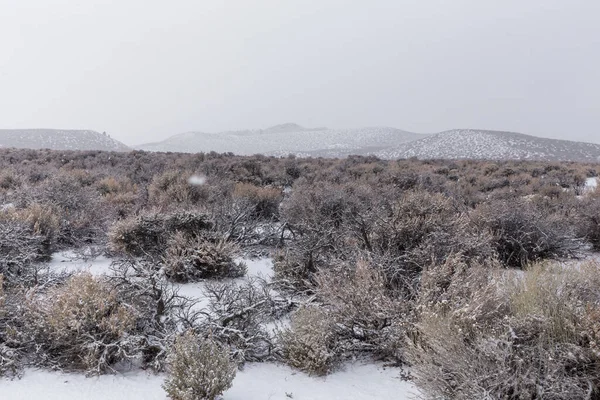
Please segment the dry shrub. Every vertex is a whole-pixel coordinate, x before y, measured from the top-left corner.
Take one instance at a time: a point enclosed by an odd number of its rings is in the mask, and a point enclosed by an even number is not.
[[[545,259],[573,256],[575,251],[580,247],[580,243],[577,239],[574,226],[562,216],[552,210],[532,201],[524,201],[519,199],[510,201],[503,200],[490,202],[479,206],[473,214],[473,221],[479,228],[489,230],[492,236],[492,244],[502,262],[509,266],[522,268],[530,263]]]
[[[326,375],[334,369],[340,358],[340,349],[337,343],[337,336],[335,332],[335,317],[325,309],[317,306],[305,306],[292,313],[290,327],[282,331],[279,337],[284,360],[291,366],[309,374],[320,375]]]
[[[282,196],[281,190],[273,187],[261,187],[246,183],[237,183],[234,188],[232,195],[235,201],[245,201],[251,204],[254,209],[252,217],[259,219],[269,219],[277,216],[279,204],[281,200]]]
[[[0,175],[0,189],[9,190],[13,190],[21,186],[22,182],[21,181],[14,171],[4,170]]]
[[[186,236],[195,236],[210,229],[212,225],[204,214],[190,211],[179,211],[174,213],[163,214],[155,212],[151,213],[145,213],[136,217],[131,217],[118,222],[112,227],[109,233],[109,240],[114,250],[133,256],[158,255],[164,254],[169,240],[177,231]]]
[[[72,245],[104,236],[107,219],[107,215],[102,209],[97,192],[89,184],[86,179],[82,180],[89,173],[73,171],[69,172],[63,172],[45,181],[35,190],[29,189],[28,194],[33,196],[32,202],[52,206],[61,220],[59,241],[67,245]]]
[[[589,241],[595,250],[600,251],[600,189],[597,189],[596,192],[588,194],[584,199],[582,199],[579,208],[579,214],[577,219],[578,233]]]
[[[131,181],[128,177],[118,177],[110,176],[100,180],[96,183],[96,187],[101,195],[110,197],[125,193],[131,192],[135,192],[137,188]]]
[[[199,324],[197,330],[214,339],[229,346],[233,356],[238,362],[251,361],[262,361],[273,358],[272,349],[273,351],[272,335],[266,328],[266,324],[288,313],[293,305],[288,299],[282,298],[275,293],[267,282],[259,278],[254,278],[242,282],[228,281],[208,281],[203,289],[208,303],[205,316]]]
[[[397,287],[411,290],[417,285],[420,273],[428,265],[442,263],[451,254],[461,252],[468,259],[478,262],[494,256],[489,234],[473,225],[465,213],[460,211],[452,200],[440,194],[435,194],[419,191],[406,192],[400,199],[390,204],[387,216],[380,216],[374,230],[372,241],[374,251],[388,281]]]
[[[8,295],[4,286],[5,282],[2,274],[0,274],[0,378],[4,376],[11,377],[19,376],[22,369],[21,357],[22,355],[19,348],[21,344],[15,338],[15,322],[11,313],[8,309]]]
[[[102,201],[108,204],[111,214],[120,219],[124,218],[131,214],[134,211],[136,203],[139,200],[138,195],[138,189],[137,185],[134,185],[129,178],[117,177],[110,176],[102,179],[95,184],[98,191],[102,196]]]
[[[410,313],[410,302],[392,295],[387,288],[383,274],[363,261],[359,261],[353,271],[342,271],[322,270],[317,277],[317,294],[328,308],[336,323],[336,333],[340,342],[344,342],[346,349],[354,351],[367,351],[386,357],[401,359],[401,350],[407,318]]]
[[[488,274],[488,284],[473,286],[474,290],[461,301],[452,303],[449,307],[422,311],[416,337],[408,350],[415,380],[425,398],[434,399],[514,398],[523,399],[594,399],[600,396],[600,356],[598,352],[597,309],[600,298],[600,290],[597,283],[600,278],[600,270],[597,265],[580,269],[537,265],[520,274],[513,272]]]
[[[237,368],[235,363],[230,360],[227,348],[210,338],[206,339],[199,339],[193,332],[189,331],[177,338],[168,355],[169,376],[162,386],[172,400],[214,400],[226,390],[230,388],[235,377]]]
[[[28,318],[39,341],[51,360],[66,368],[83,369],[90,373],[102,373],[110,369],[116,362],[127,360],[137,355],[135,351],[137,344],[131,334],[135,329],[137,314],[135,310],[125,305],[120,304],[116,291],[112,290],[106,283],[87,273],[73,276],[63,285],[52,288],[45,293],[31,296],[27,305]]]
[[[470,301],[474,293],[485,290],[490,280],[502,266],[498,260],[492,258],[481,262],[474,262],[462,253],[456,253],[448,256],[442,264],[432,264],[423,270],[420,278],[418,294],[415,304],[417,313],[429,312],[434,313],[445,313],[452,309],[463,307]]]
[[[214,278],[232,278],[242,276],[246,273],[246,265],[233,259],[237,251],[235,245],[223,241],[213,242],[200,237],[187,237],[181,233],[176,233],[169,242],[165,257],[165,261],[164,272],[167,277],[177,282],[186,282]]]
[[[188,182],[189,175],[184,174],[180,171],[167,171],[159,175],[155,175],[148,187],[149,204],[158,205],[172,205],[173,203],[180,204],[194,204],[206,199],[207,195],[202,186],[192,185]]]
[[[5,296],[4,281],[4,277],[1,273],[0,275],[0,318],[2,318],[4,313],[2,312],[4,311],[3,308],[5,304]]]
[[[57,211],[50,206],[46,206],[34,203],[23,209],[13,209],[11,213],[13,218],[27,223],[31,228],[34,234],[41,237],[43,249],[40,258],[48,258],[54,250],[55,244],[60,231],[60,223]]]
[[[312,292],[314,285],[314,275],[317,270],[315,259],[319,256],[310,253],[307,255],[301,254],[294,248],[284,250],[280,250],[276,252],[273,258],[273,267],[275,280],[279,288],[283,290],[297,292]]]
[[[32,266],[47,255],[46,248],[43,237],[35,233],[30,224],[17,218],[13,215],[9,215],[5,213],[0,213],[0,274],[3,274],[7,281],[14,284],[18,282],[22,283],[29,279]]]

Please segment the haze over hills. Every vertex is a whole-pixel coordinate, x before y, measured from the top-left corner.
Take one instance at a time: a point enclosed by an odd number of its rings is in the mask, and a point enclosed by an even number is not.
[[[290,153],[304,156],[342,157],[351,154],[368,154],[422,138],[427,136],[388,127],[372,127],[353,129],[306,128],[296,124],[288,123],[261,130],[232,131],[217,133],[191,132],[179,134],[160,142],[135,146],[135,148],[152,151],[193,152],[231,152],[242,155],[261,154],[282,156]]]
[[[94,150],[117,151],[127,151],[131,150],[128,146],[106,135],[95,131],[87,130],[68,130],[46,129],[0,129],[0,148],[8,148],[12,147],[17,148],[42,149],[63,150]]]
[[[190,132],[178,134],[159,142],[135,146],[136,150],[195,153],[214,151],[220,153],[230,152],[241,155],[263,154],[277,156],[292,154],[302,157],[344,157],[352,154],[361,155],[375,155],[383,159],[392,159],[416,157],[421,159],[436,158],[459,159],[524,159],[537,160],[595,162],[600,161],[600,144],[551,139],[510,132],[469,129],[457,129],[429,135],[419,134],[388,127],[373,127],[349,129],[307,128],[290,122],[265,129],[219,132],[221,133]],[[0,147],[30,148],[34,149],[130,151],[130,147],[104,134],[89,130],[21,129],[14,130],[0,129]]]
[[[595,162],[600,160],[600,144],[596,144],[544,138],[511,132],[468,129],[457,129],[430,135],[419,134],[388,127],[372,127],[356,129],[305,128],[296,124],[288,123],[261,130],[230,131],[218,133],[190,132],[175,135],[160,142],[141,145],[135,148],[152,151],[193,152],[229,152],[242,155],[260,154],[282,156],[293,154],[298,156],[329,157],[343,157],[351,154],[366,155],[374,155],[386,159],[408,158],[491,159],[530,159],[534,160]]]
[[[425,138],[378,151],[373,153],[379,157],[389,159],[416,157],[422,159],[440,158],[457,159],[523,159],[557,161],[569,161],[592,162],[600,161],[600,144],[588,143],[544,138],[512,132],[466,129],[456,129],[432,135]]]

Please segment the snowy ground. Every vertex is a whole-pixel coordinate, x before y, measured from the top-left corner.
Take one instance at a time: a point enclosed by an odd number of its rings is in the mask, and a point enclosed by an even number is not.
[[[378,363],[358,361],[344,365],[339,371],[323,378],[312,377],[283,365],[272,363],[250,363],[237,374],[232,388],[223,394],[223,400],[284,400],[288,399],[309,400],[364,400],[387,399],[403,400],[416,398],[417,392],[412,384],[400,378],[401,370],[397,368],[387,368]],[[138,370],[116,375],[108,375],[87,378],[82,374],[71,374],[52,371],[27,369],[22,379],[9,380],[0,378],[0,399],[20,400],[33,399],[57,400],[94,399],[161,400],[167,399],[165,393],[161,386],[165,376],[152,374]],[[55,255],[48,265],[51,270],[71,272],[87,271],[95,275],[109,274],[111,260],[101,256],[87,261],[75,258],[75,254],[71,252],[62,252]],[[244,259],[248,269],[247,277],[259,276],[268,279],[273,275],[271,258],[262,259]],[[179,285],[180,294],[199,299],[198,307],[203,305],[203,282]]]
[[[598,178],[595,177],[591,177],[586,179],[585,186],[586,189],[592,191],[596,189],[598,185]]]
[[[48,267],[55,272],[88,272],[96,276],[109,274],[112,260],[103,256],[99,256],[93,259],[84,260],[78,257],[75,252],[67,250],[67,251],[60,252],[53,255],[51,261],[48,263]]]
[[[343,369],[324,378],[310,377],[285,366],[269,363],[250,364],[237,374],[232,388],[223,394],[223,400],[283,400],[287,399],[308,400],[358,400],[391,399],[401,400],[414,398],[417,394],[411,384],[399,378],[399,370],[369,363],[370,364],[357,363],[347,364]],[[0,381],[2,399],[21,400],[31,399],[62,400],[82,399],[91,400],[99,399],[163,400],[167,397],[161,387],[164,376],[138,371],[117,375],[106,375],[98,377],[87,378],[80,374],[72,374],[35,370],[27,370],[22,380]]]

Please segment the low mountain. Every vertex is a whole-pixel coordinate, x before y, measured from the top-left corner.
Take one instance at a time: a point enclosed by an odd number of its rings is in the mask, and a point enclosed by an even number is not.
[[[511,132],[465,129],[458,129],[439,133],[414,141],[374,152],[373,154],[381,158],[392,159],[415,157],[421,159],[484,159],[497,160],[504,159],[593,162],[600,161],[600,144],[569,141],[544,138]]]
[[[387,127],[373,127],[352,129],[305,128],[296,124],[287,123],[262,130],[233,131],[217,133],[191,132],[179,134],[160,142],[141,145],[135,148],[151,151],[194,152],[230,152],[241,155],[262,154],[279,156],[293,154],[304,156],[342,157],[352,154],[368,154],[407,142],[419,139],[426,136]]]
[[[94,150],[117,151],[127,151],[131,150],[128,146],[104,134],[89,130],[66,130],[44,129],[0,129],[0,148],[8,148],[12,147],[17,148],[42,149],[63,150]]]

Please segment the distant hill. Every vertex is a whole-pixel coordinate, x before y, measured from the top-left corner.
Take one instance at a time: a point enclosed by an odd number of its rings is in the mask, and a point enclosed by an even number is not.
[[[296,124],[289,123],[271,127],[263,130],[232,131],[217,133],[189,132],[175,135],[160,142],[140,145],[135,148],[149,151],[196,152],[231,152],[242,155],[260,154],[273,155],[282,155],[295,154],[301,156],[341,157],[353,154],[368,154],[427,136],[387,127],[374,127],[351,129],[305,128]]]
[[[422,159],[440,158],[449,159],[489,159],[493,160],[506,159],[524,159],[554,161],[569,161],[592,162],[600,161],[600,144],[587,143],[543,138],[534,136],[511,132],[465,129],[457,129],[443,132],[418,140],[383,149],[373,153],[379,157],[389,159],[416,157]]]
[[[94,150],[117,151],[128,151],[132,149],[118,141],[98,132],[87,130],[66,130],[44,129],[0,129],[0,148],[8,148],[12,147],[17,148],[43,149],[64,150]]]

